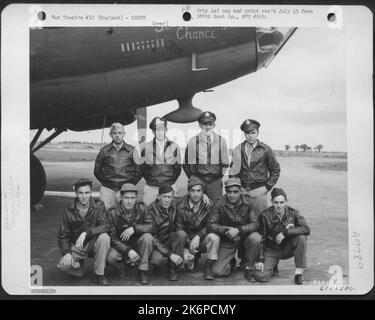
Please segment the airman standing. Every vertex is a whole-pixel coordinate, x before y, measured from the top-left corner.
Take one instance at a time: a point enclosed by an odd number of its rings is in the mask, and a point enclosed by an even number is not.
[[[214,201],[221,197],[223,193],[223,178],[229,166],[229,157],[227,145],[225,139],[221,136],[214,132],[216,117],[214,113],[208,111],[202,113],[198,120],[201,132],[190,140],[185,150],[185,160],[183,168],[188,178],[189,178],[193,175],[202,180],[205,184],[205,191],[210,200]]]
[[[161,117],[155,117],[150,123],[150,129],[153,131],[154,139],[146,144],[144,149],[141,151],[142,165],[142,173],[143,177],[146,181],[146,185],[144,189],[143,201],[146,205],[150,205],[156,198],[160,185],[167,184],[171,185],[176,193],[177,189],[175,183],[181,172],[181,158],[180,149],[178,145],[166,137],[167,129],[167,120]]]
[[[267,196],[267,194],[277,182],[280,174],[280,166],[271,148],[264,143],[258,140],[260,123],[257,120],[247,119],[242,124],[240,128],[245,134],[246,140],[236,147],[233,152],[232,163],[229,172],[229,176],[239,178],[242,186],[242,193],[251,199],[257,216],[270,205]]]

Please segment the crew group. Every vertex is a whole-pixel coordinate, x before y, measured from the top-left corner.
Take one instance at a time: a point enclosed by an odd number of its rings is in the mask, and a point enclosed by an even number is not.
[[[198,120],[201,132],[190,140],[185,150],[183,165],[178,145],[166,137],[167,121],[163,118],[156,117],[149,123],[155,137],[144,146],[139,157],[134,147],[123,141],[125,134],[124,127],[117,122],[112,125],[110,131],[112,142],[101,149],[96,159],[94,175],[101,182],[100,201],[92,197],[92,181],[83,178],[74,183],[75,199],[65,210],[59,230],[58,241],[62,257],[57,267],[74,276],[83,277],[83,262],[89,257],[94,257],[94,271],[98,285],[109,285],[109,281],[105,275],[106,266],[111,265],[118,271],[119,277],[124,278],[130,264],[138,269],[138,281],[142,284],[148,284],[151,271],[159,273],[163,264],[167,264],[168,280],[177,281],[181,270],[185,268],[188,272],[197,271],[202,253],[207,253],[203,279],[213,280],[217,277],[228,276],[233,268],[242,268],[246,279],[251,282],[255,281],[268,282],[278,271],[278,261],[294,257],[296,270],[294,278],[295,284],[303,284],[303,271],[306,266],[306,243],[310,230],[304,218],[299,212],[288,205],[285,190],[274,187],[280,175],[280,167],[271,148],[258,139],[260,123],[251,119],[246,120],[240,125],[246,139],[234,149],[230,162],[226,140],[214,131],[216,118],[212,112],[203,112]],[[179,197],[175,183],[183,169],[188,178],[187,194]],[[141,203],[136,185],[143,176],[146,182]],[[223,178],[228,172],[228,178],[223,183]]]

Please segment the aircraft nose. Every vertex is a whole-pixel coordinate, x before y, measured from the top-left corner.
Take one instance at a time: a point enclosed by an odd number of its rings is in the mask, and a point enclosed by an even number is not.
[[[282,43],[284,38],[283,32],[278,31],[278,29],[274,27],[270,28],[256,28],[257,49],[258,55],[258,59],[257,70],[268,65],[266,64],[270,61],[274,54]]]

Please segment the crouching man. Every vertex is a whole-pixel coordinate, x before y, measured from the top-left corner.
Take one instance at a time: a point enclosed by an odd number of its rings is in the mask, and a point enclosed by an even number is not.
[[[59,230],[58,238],[58,242],[62,257],[57,267],[62,270],[74,276],[79,277],[83,277],[83,262],[89,257],[94,257],[94,271],[96,276],[97,284],[106,286],[110,284],[104,274],[107,255],[110,248],[110,239],[107,234],[108,228],[106,222],[106,211],[103,201],[91,199],[92,191],[92,181],[85,179],[81,179],[74,183],[73,188],[76,194],[76,198],[72,202],[65,210]]]
[[[171,281],[178,281],[177,267],[183,264],[184,240],[179,237],[175,231],[175,227],[176,207],[174,203],[174,192],[172,186],[167,184],[165,184],[159,187],[157,198],[148,208],[148,211],[153,221],[153,225],[154,249],[151,256],[151,262],[155,267],[155,269],[159,269],[162,264],[167,263],[168,267],[168,279]]]
[[[257,233],[258,225],[257,219],[252,205],[247,198],[242,195],[241,190],[241,181],[237,178],[230,178],[225,183],[226,194],[213,205],[209,220],[208,229],[214,234],[209,234],[208,245],[217,247],[220,246],[219,252],[217,258],[213,257],[207,261],[206,270],[206,279],[212,278],[216,275],[221,276],[228,276],[235,263],[235,255],[237,251],[242,248],[244,257],[245,271],[245,277],[248,281],[252,281],[253,267],[260,253],[261,247],[261,236]]]
[[[184,262],[188,270],[191,271],[195,268],[196,270],[199,259],[201,253],[206,252],[208,253],[208,259],[216,259],[218,254],[218,247],[214,246],[208,246],[207,229],[207,223],[209,215],[209,210],[207,204],[206,206],[203,200],[204,192],[204,182],[195,176],[191,176],[188,182],[188,194],[180,200],[177,206],[176,221],[176,235],[180,242],[184,243]],[[213,244],[212,240],[209,244]]]
[[[124,262],[132,265],[136,265],[138,270],[138,281],[142,284],[148,284],[147,272],[149,268],[149,259],[151,255],[153,247],[153,238],[151,234],[152,228],[152,221],[146,209],[145,203],[137,202],[137,189],[135,185],[131,184],[124,184],[121,188],[121,197],[120,202],[117,206],[110,209],[107,216],[108,224],[110,228],[111,248],[108,255],[108,263],[114,265],[119,272],[121,279],[126,276]]]
[[[272,206],[263,211],[260,217],[260,231],[263,241],[263,252],[255,266],[256,270],[254,276],[257,281],[268,282],[272,276],[277,265],[280,259],[287,259],[294,257],[295,264],[296,268],[295,273],[295,283],[299,285],[303,284],[303,271],[306,266],[306,251],[307,237],[311,232],[304,218],[298,211],[287,205],[287,196],[283,189],[275,188],[271,191]]]

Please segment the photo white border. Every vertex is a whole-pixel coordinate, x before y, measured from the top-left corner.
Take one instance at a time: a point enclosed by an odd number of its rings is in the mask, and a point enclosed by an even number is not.
[[[168,26],[247,26],[310,27],[343,28],[345,32],[347,103],[348,186],[349,235],[349,278],[351,290],[346,291],[334,290],[320,291],[320,286],[316,285],[297,286],[291,285],[243,286],[155,286],[71,287],[67,286],[47,287],[40,287],[40,289],[53,289],[56,295],[115,295],[199,295],[263,295],[267,294],[292,295],[348,294],[363,295],[372,289],[374,282],[373,182],[373,102],[372,98],[373,18],[372,12],[365,6],[314,6],[290,5],[286,6],[274,5],[234,5],[105,5],[13,4],[3,8],[1,23],[1,78],[2,94],[1,98],[2,126],[1,138],[2,200],[2,286],[9,295],[26,295],[33,294],[31,290],[39,287],[29,287],[30,275],[30,229],[29,186],[29,151],[30,136],[29,131],[29,26],[151,26],[152,21],[168,21]],[[203,8],[267,8],[288,9],[297,8],[313,9],[315,14],[300,16],[270,15],[266,21],[230,20],[195,20],[196,9]],[[147,20],[127,20],[110,22],[102,21],[67,21],[60,22],[49,18],[52,14],[88,15],[147,15]],[[328,24],[326,14],[336,10],[338,17],[337,24]],[[42,24],[35,16],[41,9],[47,13],[47,18]],[[189,10],[193,19],[189,22],[184,21],[181,14]],[[362,269],[358,268],[360,260],[363,265]],[[44,294],[42,290],[34,294]],[[15,130],[15,126],[24,130]]]

